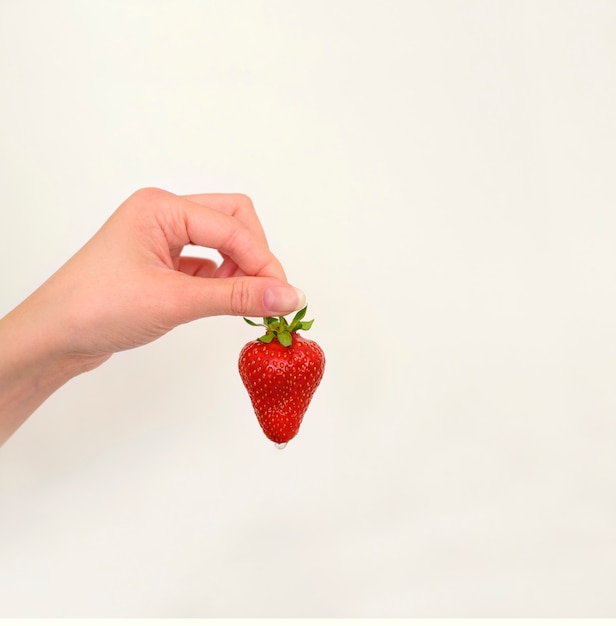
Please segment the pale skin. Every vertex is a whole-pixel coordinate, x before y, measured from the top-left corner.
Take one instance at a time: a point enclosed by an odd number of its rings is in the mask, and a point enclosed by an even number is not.
[[[0,446],[4,444],[36,409],[58,389],[75,376],[98,367],[114,353],[152,342],[177,326],[199,318],[218,315],[239,315],[253,317],[286,315],[305,306],[305,294],[288,284],[283,268],[269,248],[263,229],[250,199],[240,194],[206,194],[183,196],[152,188],[139,190],[127,199],[88,242],[39,288],[0,321]],[[223,260],[219,266],[214,261],[180,255],[188,243],[218,250]]]

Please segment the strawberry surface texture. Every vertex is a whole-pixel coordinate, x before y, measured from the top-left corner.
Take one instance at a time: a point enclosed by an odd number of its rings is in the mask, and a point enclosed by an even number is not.
[[[309,329],[313,323],[302,321],[306,311],[306,307],[296,314],[289,325],[284,318],[263,318],[263,324],[257,324],[245,318],[250,325],[266,327],[265,335],[246,344],[241,351],[238,364],[240,376],[247,390],[259,423],[266,437],[277,444],[285,444],[297,435],[304,416],[311,400],[323,377],[325,362],[324,352],[316,342],[303,337],[296,331]]]

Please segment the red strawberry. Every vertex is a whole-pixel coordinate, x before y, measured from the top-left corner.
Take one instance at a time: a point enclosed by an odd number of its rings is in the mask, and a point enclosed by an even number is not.
[[[284,317],[276,318],[271,317],[263,318],[263,324],[257,324],[245,318],[246,322],[254,326],[264,326],[267,331],[265,335],[244,345],[239,357],[239,370],[241,378],[247,390],[260,425],[265,435],[277,444],[283,445],[296,436],[311,399],[323,376],[325,361],[325,355],[318,344],[299,335],[297,330],[308,330],[314,321],[302,322],[306,311],[305,307],[295,315],[290,326]]]

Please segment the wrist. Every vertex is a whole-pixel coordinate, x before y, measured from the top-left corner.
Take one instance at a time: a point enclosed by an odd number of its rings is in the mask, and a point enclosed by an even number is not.
[[[0,320],[0,447],[35,410],[52,394],[71,379],[79,374],[92,369],[102,362],[104,358],[96,358],[73,354],[65,347],[61,330],[45,319],[41,319],[44,309],[28,299]]]

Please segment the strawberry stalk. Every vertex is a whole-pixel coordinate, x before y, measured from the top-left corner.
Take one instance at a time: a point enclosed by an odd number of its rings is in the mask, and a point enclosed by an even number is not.
[[[299,330],[309,330],[315,320],[303,321],[308,306],[306,306],[296,313],[289,325],[284,316],[277,317],[264,317],[262,323],[257,323],[245,317],[243,319],[251,326],[266,328],[266,334],[257,339],[263,343],[270,343],[275,337],[285,347],[290,347],[293,341],[292,334]]]

